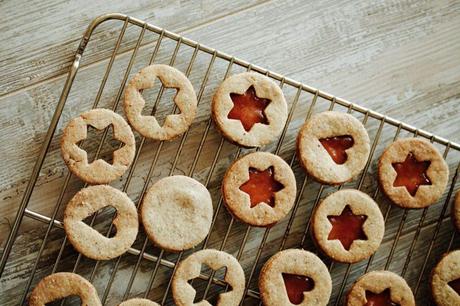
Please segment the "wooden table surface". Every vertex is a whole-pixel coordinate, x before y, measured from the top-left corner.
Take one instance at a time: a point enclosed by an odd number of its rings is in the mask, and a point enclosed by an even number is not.
[[[4,1],[0,2],[0,124],[0,154],[3,166],[0,175],[0,245],[4,244],[62,90],[74,53],[87,26],[98,14],[118,12],[139,18],[250,62],[431,132],[455,142],[460,142],[460,26],[460,1],[430,1],[270,1],[264,0],[236,1],[72,1],[54,0],[46,1]],[[96,31],[85,55],[45,162],[28,208],[51,217],[60,188],[68,171],[59,156],[58,142],[61,129],[70,118],[89,108],[93,101],[120,30],[120,23],[107,23]],[[390,211],[385,242],[372,263],[371,270],[383,268],[401,219],[405,218],[402,234],[389,269],[400,274],[415,234],[418,238],[410,265],[405,277],[413,289],[427,250],[422,246],[429,243],[444,201],[451,201],[445,194],[439,205],[426,211],[412,211],[406,214],[397,208]],[[47,228],[45,224],[26,217],[23,222],[4,273],[0,280],[0,305],[18,305],[27,283]],[[72,271],[77,255],[68,244],[59,254],[64,235],[61,229],[52,227],[38,264],[32,286],[51,270],[59,255],[58,271]],[[101,296],[107,295],[106,304],[115,305],[120,301],[137,260],[135,255],[122,260],[111,288],[106,291],[107,279],[114,267],[115,261],[100,263],[93,280]],[[115,64],[99,104],[106,108],[114,103],[126,63],[129,59],[139,32],[128,27],[117,57],[120,67]],[[237,221],[224,249],[236,255],[247,232],[248,242],[240,255],[247,277],[250,273],[257,248],[264,234],[264,229],[249,230]],[[192,162],[186,152],[170,172],[179,141],[165,144],[150,182],[169,174],[188,173]],[[309,183],[301,202],[287,246],[298,247],[306,219],[320,187],[315,183]],[[217,203],[219,196],[219,182],[235,151],[235,146],[225,143],[215,172],[209,180],[209,189]],[[134,200],[138,197],[144,183],[148,166],[159,143],[147,142],[145,155],[139,167],[145,171],[134,174],[128,193]],[[194,177],[204,182],[220,136],[212,128]],[[426,275],[449,243],[452,229],[448,220],[442,220],[442,226],[429,258]],[[143,259],[128,296],[142,296],[155,264]],[[184,150],[193,156],[207,121],[209,108],[199,113]],[[161,266],[148,297],[160,302],[172,270]],[[256,269],[276,250],[287,222],[272,231]],[[215,237],[210,239],[209,247],[218,248],[231,218],[223,208],[216,222]],[[153,37],[146,37],[130,76],[147,63],[155,42]],[[334,292],[331,304],[335,303],[347,265],[335,264],[332,268]],[[209,59],[197,59],[190,77],[197,92]],[[219,76],[212,77],[203,93],[203,104],[208,104],[222,77],[222,67]],[[82,258],[77,268],[78,273],[90,279],[94,261]],[[158,55],[158,62],[168,63],[174,45],[165,43]],[[63,197],[65,203],[83,184],[73,177]],[[430,305],[425,277],[417,297],[421,305]],[[181,51],[175,66],[185,72],[190,51]],[[363,272],[366,262],[353,268],[345,289]],[[375,179],[366,178],[362,188],[372,194],[375,189]],[[289,160],[293,142],[291,141],[279,155]],[[458,154],[450,159],[451,179],[459,158]],[[302,121],[293,117],[292,140]],[[383,196],[377,196],[381,209],[386,210],[389,204]],[[147,252],[157,255],[161,252],[148,243]],[[296,161],[293,166],[297,176],[304,179]],[[387,143],[395,132],[382,133]],[[252,279],[251,288],[256,290],[257,273]],[[169,254],[164,257],[174,262],[178,255]],[[423,230],[417,233],[416,229],[421,217]],[[376,150],[376,159],[384,147],[383,142]],[[375,163],[371,163],[369,173],[375,173]],[[57,220],[62,220],[62,207],[57,213]],[[248,297],[244,304],[253,304],[255,300]],[[322,198],[334,188],[325,188]],[[122,179],[115,186],[123,189]],[[88,150],[98,145],[89,142]],[[307,242],[305,248],[315,250]],[[167,112],[159,108],[160,116]],[[295,93],[287,93],[291,100]],[[164,98],[172,97],[167,91]],[[375,126],[368,129],[375,133]],[[456,237],[454,247],[459,245]]]

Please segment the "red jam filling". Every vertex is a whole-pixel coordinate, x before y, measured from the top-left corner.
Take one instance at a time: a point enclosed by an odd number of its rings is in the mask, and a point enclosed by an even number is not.
[[[263,171],[249,167],[249,180],[240,186],[240,190],[246,193],[250,196],[251,208],[263,202],[274,208],[275,202],[275,198],[274,200],[275,193],[279,191],[285,187],[274,178],[274,167],[270,167]]]
[[[460,295],[460,278],[455,280],[454,280],[448,283],[449,286],[453,289],[454,289],[455,292]]]
[[[344,164],[347,160],[348,157],[345,151],[350,148],[354,145],[354,140],[351,136],[347,135],[337,136],[327,138],[319,139],[320,142],[329,154],[336,164]]]
[[[268,124],[268,120],[265,115],[264,111],[266,107],[267,107],[271,100],[257,97],[255,90],[253,86],[250,86],[244,94],[231,93],[230,97],[234,104],[233,108],[231,110],[228,115],[228,119],[240,120],[244,128],[247,132],[257,123]]]
[[[397,176],[393,184],[394,187],[404,186],[411,195],[414,197],[420,185],[430,185],[432,184],[426,173],[431,163],[430,161],[424,161],[418,162],[413,153],[409,153],[406,158],[404,162],[396,163],[392,163],[393,167],[397,173]]]
[[[289,299],[292,304],[296,305],[301,304],[304,298],[303,293],[313,290],[315,284],[314,283],[313,279],[308,277],[294,274],[282,273],[283,278],[287,293]]]
[[[395,303],[391,300],[391,296],[390,289],[387,289],[382,292],[378,294],[368,291],[366,291],[366,297],[367,303],[363,306],[399,306],[399,304]]]
[[[332,224],[332,228],[328,236],[328,240],[334,240],[338,239],[342,244],[344,248],[348,251],[350,248],[354,240],[367,240],[367,237],[362,228],[363,225],[367,218],[367,216],[363,215],[354,215],[349,205],[347,205],[339,216],[329,216],[327,217],[331,224]]]

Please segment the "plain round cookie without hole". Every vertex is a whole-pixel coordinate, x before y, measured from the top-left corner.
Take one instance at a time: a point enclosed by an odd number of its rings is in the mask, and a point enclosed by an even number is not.
[[[313,213],[312,222],[312,235],[314,240],[318,246],[327,256],[336,261],[347,263],[354,263],[369,257],[374,254],[380,245],[384,235],[384,219],[376,202],[366,194],[358,190],[350,189],[342,189],[331,194],[320,203]],[[334,230],[334,226],[337,226],[337,230]],[[363,233],[366,237],[360,237]],[[346,232],[349,228],[351,232]]]
[[[259,289],[263,303],[267,306],[291,305],[312,306],[316,306],[327,305],[332,291],[332,281],[328,269],[325,265],[317,256],[310,252],[299,249],[289,249],[277,253],[268,260],[264,265],[259,276]],[[298,292],[291,291],[291,288],[286,289],[287,278],[286,274],[290,277],[308,277],[310,283],[313,284],[313,288],[308,288],[309,290],[303,292],[303,297],[302,301],[293,300],[299,296]],[[292,295],[290,298],[287,290],[290,290]],[[298,285],[298,280],[294,280]]]
[[[143,200],[140,213],[142,222],[146,232],[150,239],[158,246],[169,251],[179,252],[191,248],[195,246],[205,239],[210,230],[213,214],[213,209],[212,200],[208,190],[199,182],[189,177],[177,175],[164,178],[160,180],[150,187]]]
[[[136,298],[132,298],[134,299],[127,300],[118,305],[119,306],[158,306],[160,305],[150,300],[146,299]]]
[[[47,276],[41,280],[33,290],[29,298],[29,306],[44,306],[51,302],[70,296],[75,295],[80,297],[82,305],[101,306],[101,303],[96,290],[92,284],[82,277],[77,274],[64,272],[59,272]]]
[[[61,140],[61,152],[64,160],[71,172],[84,181],[91,184],[105,184],[109,183],[123,175],[133,161],[136,149],[135,144],[135,139],[130,127],[122,117],[114,112],[106,109],[93,109],[80,115],[69,122],[65,128]],[[78,143],[87,138],[87,129],[89,125],[101,131],[110,125],[113,125],[113,138],[123,143],[123,146],[113,152],[113,161],[111,165],[102,159],[98,159],[90,163],[88,161],[87,152],[79,147]]]
[[[383,297],[391,299],[392,302],[401,306],[415,306],[415,300],[411,289],[403,278],[393,272],[387,271],[373,271],[364,275],[357,280],[348,293],[346,305],[349,306],[359,306],[366,305],[369,299],[373,298],[382,299]],[[380,294],[380,297],[375,296]]]
[[[432,144],[425,140],[418,138],[407,138],[397,140],[388,146],[383,153],[379,160],[378,167],[378,177],[381,188],[388,198],[395,204],[404,208],[411,208],[415,209],[427,207],[437,202],[444,192],[447,185],[449,170],[447,165],[442,156]],[[396,181],[400,175],[394,167],[401,167],[402,174],[414,173],[412,169],[416,169],[416,174],[422,181],[421,185],[409,186],[416,189],[413,196],[407,187],[403,186],[395,186]],[[408,176],[404,180],[408,180],[412,183],[412,178]],[[431,182],[422,182],[427,179]]]
[[[189,281],[200,276],[201,268],[203,264],[216,271],[226,266],[226,272],[224,280],[231,287],[230,291],[219,294],[216,306],[238,306],[243,296],[245,285],[245,277],[243,269],[237,260],[229,254],[221,251],[210,249],[206,249],[194,253],[179,263],[176,271],[173,277],[172,284],[172,292],[174,301],[177,306],[190,306],[194,305],[207,306],[211,306],[211,304],[205,300],[198,303],[194,303],[196,292],[194,288],[190,285]]]
[[[267,152],[256,152],[245,155],[233,163],[228,169],[224,177],[222,184],[222,190],[224,202],[230,213],[243,222],[255,226],[263,227],[272,225],[278,222],[288,214],[294,204],[296,195],[296,180],[291,168],[281,157]]]
[[[452,215],[452,220],[457,231],[460,231],[460,192],[459,190],[456,194],[455,198],[454,203],[452,206],[451,217]]]
[[[128,120],[135,130],[145,137],[157,140],[172,140],[185,132],[192,123],[195,117],[197,106],[197,97],[192,85],[187,77],[180,71],[168,65],[159,64],[155,64],[144,68],[131,79],[125,91],[124,110]],[[142,111],[145,105],[145,101],[141,93],[142,90],[153,88],[158,77],[164,87],[177,89],[177,93],[173,99],[180,113],[167,115],[162,126],[160,126],[155,116],[146,116],[142,115]]]
[[[267,77],[257,73],[251,72],[244,72],[244,73],[233,75],[223,81],[217,90],[213,98],[212,105],[212,117],[219,131],[229,140],[244,147],[261,147],[271,142],[276,139],[283,129],[287,119],[287,105],[282,91],[277,84]],[[245,106],[245,108],[235,113],[237,117],[232,117],[231,114],[235,106],[234,97],[240,97],[246,102],[248,98],[252,100],[251,107]],[[255,104],[260,102],[264,103],[261,109],[253,109]],[[259,118],[254,123],[254,117]]]
[[[354,117],[349,114],[331,111],[327,111],[312,116],[302,127],[297,138],[297,148],[299,161],[308,174],[318,181],[325,184],[336,185],[344,183],[351,180],[359,174],[365,166],[369,156],[370,148],[370,142],[368,134],[362,123]],[[332,150],[330,154],[328,150]]]
[[[460,250],[456,250],[444,255],[432,271],[431,278],[431,291],[436,305],[443,306],[460,305]]]
[[[97,260],[108,260],[119,256],[126,252],[135,241],[138,231],[138,217],[137,210],[134,204],[126,194],[108,185],[98,185],[85,188],[79,191],[69,202],[65,210],[63,223],[66,234],[70,242],[77,251],[90,258]],[[82,221],[84,219],[108,205],[116,209],[116,216],[112,222],[116,229],[116,233],[114,237],[109,238],[103,235]]]

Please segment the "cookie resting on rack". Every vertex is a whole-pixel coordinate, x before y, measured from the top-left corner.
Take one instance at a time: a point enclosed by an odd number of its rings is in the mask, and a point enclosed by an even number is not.
[[[432,271],[431,276],[431,291],[436,305],[443,306],[460,305],[460,250],[456,250],[445,254]]]

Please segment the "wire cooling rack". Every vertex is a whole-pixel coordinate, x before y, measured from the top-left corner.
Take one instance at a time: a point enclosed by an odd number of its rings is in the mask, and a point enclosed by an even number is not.
[[[104,262],[90,260],[75,252],[67,242],[62,227],[62,211],[69,198],[84,186],[67,171],[59,156],[58,144],[61,128],[70,118],[92,107],[107,107],[119,112],[124,87],[128,79],[141,68],[151,63],[167,63],[183,70],[197,89],[199,105],[197,118],[191,128],[183,136],[171,142],[153,142],[137,136],[137,151],[133,165],[120,181],[113,184],[125,192],[139,205],[146,190],[153,182],[162,177],[179,173],[192,176],[207,186],[213,196],[215,213],[210,234],[195,250],[205,248],[217,248],[231,253],[238,258],[245,270],[247,282],[242,305],[260,305],[257,287],[258,273],[265,260],[281,249],[299,247],[318,253],[309,236],[311,212],[321,199],[339,188],[356,188],[368,193],[378,202],[385,218],[386,232],[382,245],[374,256],[357,264],[337,264],[318,254],[329,267],[333,280],[333,291],[329,305],[341,304],[348,288],[360,275],[371,270],[388,269],[405,277],[421,305],[431,304],[427,282],[429,273],[441,254],[457,246],[456,235],[449,219],[449,209],[457,184],[460,156],[460,145],[363,107],[252,64],[135,18],[120,14],[109,14],[98,17],[90,24],[80,43],[46,136],[4,247],[0,263],[0,305],[24,304],[31,289],[45,275],[59,271],[72,271],[81,274],[94,283],[104,303],[114,305],[125,299],[136,296],[148,297],[164,305],[171,305],[171,277],[179,260],[194,251],[171,254],[152,246],[142,231],[128,253],[116,259]],[[272,228],[264,229],[249,227],[233,219],[223,207],[219,187],[226,168],[233,160],[253,150],[239,148],[227,142],[215,131],[210,116],[209,105],[213,92],[224,78],[231,74],[247,70],[261,73],[278,82],[286,96],[290,109],[286,125],[279,139],[274,144],[261,149],[280,155],[290,164],[296,174],[298,192],[294,208],[284,220]],[[350,113],[360,119],[366,127],[371,138],[371,152],[363,173],[351,183],[337,187],[324,186],[313,181],[300,169],[295,156],[295,137],[302,123],[314,113],[332,109]],[[420,210],[406,210],[393,206],[379,192],[376,181],[376,161],[385,147],[399,137],[421,137],[429,139],[442,153],[450,168],[449,184],[442,199],[436,205]],[[223,281],[223,273],[205,270],[193,284],[197,290],[197,300],[205,298],[212,302],[221,291],[230,290]],[[109,155],[115,148],[106,145],[112,134],[106,129],[101,135],[88,139],[82,145],[97,158]],[[87,222],[109,237],[113,232],[111,221],[114,211],[104,211],[91,217]],[[149,112],[160,117],[170,112],[171,102],[165,104],[161,101],[172,96],[162,87],[155,93]],[[112,50],[104,70],[88,65],[79,70],[81,63],[94,52],[104,53]],[[118,33],[112,41],[101,43],[105,38],[96,30],[105,26]],[[94,88],[95,99],[89,103],[79,100],[83,87],[86,92]],[[49,180],[43,179],[49,169],[61,169],[61,174]],[[23,274],[12,286],[8,282],[19,274]],[[60,302],[70,304],[77,301],[68,299]],[[72,95],[74,88],[78,94]]]

